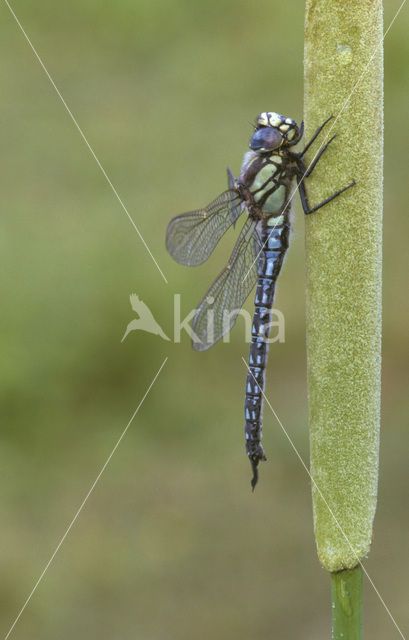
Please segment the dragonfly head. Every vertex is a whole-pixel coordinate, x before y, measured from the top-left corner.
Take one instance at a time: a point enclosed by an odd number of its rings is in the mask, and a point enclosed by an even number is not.
[[[283,116],[274,112],[263,112],[257,117],[255,131],[252,137],[249,145],[252,150],[262,153],[268,153],[273,150],[286,145],[290,146],[296,143],[299,137],[299,128],[294,120]]]

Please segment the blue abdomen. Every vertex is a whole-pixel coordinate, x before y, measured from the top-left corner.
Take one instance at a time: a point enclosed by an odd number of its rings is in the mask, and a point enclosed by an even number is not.
[[[257,288],[254,301],[255,307],[251,336],[248,371],[246,383],[245,410],[245,428],[246,450],[253,469],[252,487],[254,488],[258,478],[258,466],[259,462],[266,459],[261,443],[262,433],[262,416],[263,394],[265,382],[265,373],[268,351],[268,341],[271,325],[271,311],[274,299],[276,281],[280,271],[288,246],[290,226],[287,213],[275,219],[273,218],[263,224],[261,235],[262,249],[258,264],[258,273]]]

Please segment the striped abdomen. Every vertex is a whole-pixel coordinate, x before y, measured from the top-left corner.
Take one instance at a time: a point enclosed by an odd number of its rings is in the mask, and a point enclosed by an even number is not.
[[[268,338],[271,326],[271,313],[274,297],[276,280],[280,271],[288,245],[289,231],[290,226],[287,214],[279,218],[280,223],[274,226],[274,218],[270,218],[270,226],[265,223],[261,236],[261,240],[263,248],[258,268],[258,278],[255,299],[255,308],[249,357],[249,369],[246,382],[245,409],[245,427],[246,451],[252,466],[253,476],[251,483],[253,491],[258,479],[258,466],[259,462],[266,459],[261,443],[262,431],[262,411],[263,399],[262,394],[265,382],[265,373],[268,351]]]

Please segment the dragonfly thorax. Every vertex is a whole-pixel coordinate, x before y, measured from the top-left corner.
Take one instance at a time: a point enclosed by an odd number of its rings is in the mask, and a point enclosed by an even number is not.
[[[250,190],[255,202],[260,208],[264,215],[269,215],[280,214],[285,204],[288,189],[286,184],[282,183],[278,178],[280,171],[278,167],[273,164],[268,163],[257,173]]]
[[[285,207],[292,178],[291,170],[288,171],[290,163],[285,153],[278,151],[268,154],[260,154],[251,150],[245,154],[240,175],[238,182],[249,209],[254,217],[265,218],[275,215],[280,215]]]

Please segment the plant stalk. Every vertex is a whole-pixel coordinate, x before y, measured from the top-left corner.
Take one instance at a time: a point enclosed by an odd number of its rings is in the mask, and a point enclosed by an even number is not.
[[[351,570],[345,570],[331,574],[332,588],[331,586],[332,602],[332,636],[333,640],[361,640],[362,634],[362,567],[359,565]]]
[[[316,144],[307,152],[307,167],[320,147],[330,136],[336,135],[306,183],[311,207],[355,179],[356,185],[306,219],[307,362],[314,525],[319,558],[324,567],[331,572],[353,568],[367,555],[370,546],[377,493],[380,404],[381,326],[382,171],[383,165],[382,0],[361,0],[357,3],[346,3],[339,0],[307,0],[305,31],[305,104],[306,140],[331,113],[336,117],[327,125]]]
[[[314,529],[319,560],[332,575],[334,618],[334,639],[355,640],[361,637],[362,580],[360,563],[369,552],[377,497],[380,406],[382,231],[383,139],[383,29],[381,0],[360,0],[356,3],[337,0],[306,0],[305,29],[305,107],[306,141],[330,115],[335,115],[306,156],[307,168],[321,145],[336,135],[308,180],[307,185],[310,207],[315,205],[355,179],[356,185],[306,219],[307,352],[309,413]]]

